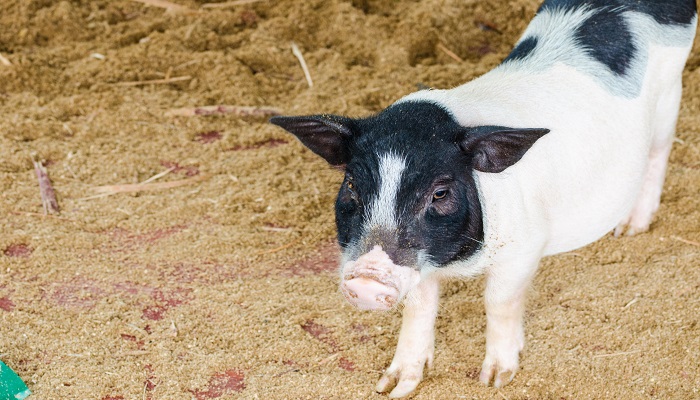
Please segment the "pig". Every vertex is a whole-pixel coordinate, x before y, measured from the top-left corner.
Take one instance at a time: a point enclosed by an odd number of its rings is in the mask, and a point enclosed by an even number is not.
[[[580,248],[613,231],[616,236],[646,232],[659,205],[668,157],[673,142],[682,89],[682,72],[694,39],[697,19],[695,0],[645,1],[619,0],[545,0],[511,53],[495,69],[468,83],[448,90],[422,90],[405,96],[376,115],[360,118],[326,115],[272,117],[271,122],[294,134],[306,147],[346,173],[335,203],[337,238],[342,253],[340,263],[341,290],[349,302],[362,310],[387,310],[403,303],[403,319],[394,358],[375,387],[393,398],[412,394],[422,379],[425,366],[432,366],[434,351],[434,325],[438,309],[439,283],[447,279],[487,276],[484,297],[487,318],[485,355],[479,378],[482,383],[501,387],[511,381],[519,367],[519,357],[524,345],[523,317],[527,291],[542,257]]]

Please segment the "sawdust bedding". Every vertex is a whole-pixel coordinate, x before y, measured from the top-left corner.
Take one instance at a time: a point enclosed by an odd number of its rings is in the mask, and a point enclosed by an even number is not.
[[[375,112],[418,87],[452,87],[488,71],[502,59],[536,10],[537,0],[487,1],[445,0],[260,1],[229,8],[201,8],[203,2],[180,0],[181,8],[167,10],[134,1],[0,0],[0,53],[6,60],[0,67],[0,357],[24,379],[37,399],[59,399],[384,398],[371,389],[392,357],[400,322],[400,313],[359,312],[345,303],[337,285],[332,204],[341,176],[264,119],[272,107],[289,114],[328,112],[361,116]],[[527,345],[516,380],[504,389],[485,388],[476,381],[484,349],[483,280],[446,284],[437,324],[436,363],[416,393],[415,399],[467,398],[548,399],[640,398],[679,399],[700,398],[700,267],[700,54],[697,42],[685,73],[684,99],[661,208],[650,232],[629,238],[606,238],[577,251],[545,259],[532,289],[527,317]],[[62,212],[44,217],[32,159],[45,165]],[[264,107],[252,115],[238,115],[226,107],[193,111],[194,106]],[[298,44],[314,83],[310,88],[290,42]],[[157,177],[127,194],[106,185],[142,183]]]

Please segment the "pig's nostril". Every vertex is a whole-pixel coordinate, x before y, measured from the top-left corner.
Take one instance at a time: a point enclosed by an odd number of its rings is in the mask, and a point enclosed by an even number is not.
[[[355,291],[348,288],[347,282],[344,282],[342,285],[342,291],[346,298],[351,299],[349,298],[355,299],[359,297]]]
[[[383,304],[385,306],[389,308],[393,307],[395,303],[395,298],[391,296],[387,295],[383,295],[385,296],[377,296],[376,299],[377,303]]]

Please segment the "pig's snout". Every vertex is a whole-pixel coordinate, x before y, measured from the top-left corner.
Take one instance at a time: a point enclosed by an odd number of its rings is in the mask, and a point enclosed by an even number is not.
[[[362,310],[387,310],[393,307],[396,303],[400,294],[395,288],[381,283],[370,278],[360,277],[343,282],[343,292],[350,303]]]
[[[419,272],[412,268],[394,264],[390,257],[382,250],[381,246],[375,246],[372,250],[354,261],[347,262],[343,267],[343,279],[341,285],[341,289],[347,300],[356,307],[363,310],[389,310],[401,301],[407,292],[419,282],[420,276]]]

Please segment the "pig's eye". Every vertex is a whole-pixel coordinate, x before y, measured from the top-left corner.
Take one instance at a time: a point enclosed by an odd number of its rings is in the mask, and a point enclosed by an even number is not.
[[[347,188],[346,201],[353,201],[357,203],[358,201],[358,197],[357,193],[355,189],[355,186],[352,180],[348,179],[345,183],[345,187]]]
[[[446,197],[449,191],[447,189],[442,188],[437,190],[433,193],[433,201],[434,201],[440,200]]]
[[[346,186],[349,191],[354,199],[356,198],[356,195],[355,186],[353,182],[354,181],[349,180],[346,182]]]

